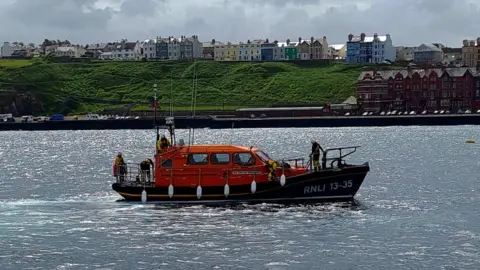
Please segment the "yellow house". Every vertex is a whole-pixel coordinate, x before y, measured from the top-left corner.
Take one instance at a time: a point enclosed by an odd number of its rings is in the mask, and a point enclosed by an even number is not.
[[[335,44],[330,46],[331,54],[333,59],[345,59],[346,57],[346,44]]]
[[[480,55],[480,37],[476,39],[478,40],[463,40],[462,55],[462,63],[469,67],[475,67],[480,63],[479,59]]]
[[[229,42],[227,44],[217,45],[215,45],[214,50],[214,56],[215,54],[214,60],[217,61],[238,61],[238,44],[233,44]]]

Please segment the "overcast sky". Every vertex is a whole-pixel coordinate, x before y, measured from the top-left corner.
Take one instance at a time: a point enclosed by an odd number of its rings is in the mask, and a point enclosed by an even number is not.
[[[209,41],[213,38],[220,41],[244,41],[248,39],[265,38],[281,40],[327,36],[330,44],[344,43],[349,33],[359,35],[362,31],[369,35],[390,33],[395,46],[437,42],[460,48],[463,39],[476,39],[480,34],[478,19],[480,0],[287,0],[0,0],[0,35],[3,41],[18,41],[40,43],[44,38],[57,39],[67,39],[75,43],[84,44],[119,40],[123,38],[134,41],[156,36],[172,35],[176,36],[197,34],[202,41]]]

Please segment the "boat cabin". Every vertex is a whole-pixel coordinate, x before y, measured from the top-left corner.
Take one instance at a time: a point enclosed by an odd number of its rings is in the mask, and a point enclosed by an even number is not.
[[[270,166],[273,160],[263,151],[255,147],[251,147],[232,145],[179,145],[170,147],[161,152],[157,153],[155,157],[155,186],[167,186],[171,185],[175,186],[196,187],[197,185],[206,186],[224,186],[226,182],[230,185],[235,185],[250,184],[254,179],[257,183],[269,180]],[[275,175],[279,178],[283,173],[286,177],[301,174],[307,172],[307,167],[303,165],[303,160],[297,159],[294,166],[276,163]]]

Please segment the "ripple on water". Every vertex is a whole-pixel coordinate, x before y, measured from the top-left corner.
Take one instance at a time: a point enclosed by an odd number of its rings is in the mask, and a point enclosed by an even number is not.
[[[111,161],[116,152],[122,150],[128,163],[153,154],[153,133],[149,131],[101,131],[3,132],[0,147],[0,187],[0,244],[2,269],[122,269],[320,269],[477,269],[480,264],[480,217],[474,207],[480,200],[478,195],[479,155],[475,145],[464,145],[465,135],[478,133],[477,126],[446,127],[422,127],[291,129],[240,129],[231,137],[231,130],[196,130],[198,143],[229,143],[230,138],[236,143],[259,146],[274,158],[308,154],[310,137],[320,138],[323,145],[338,146],[338,142],[364,146],[349,159],[351,163],[370,161],[371,170],[357,197],[358,204],[328,204],[288,207],[273,204],[245,205],[225,208],[194,206],[180,208],[151,204],[117,203],[118,195],[111,191]],[[186,137],[188,132],[180,129],[176,137]]]

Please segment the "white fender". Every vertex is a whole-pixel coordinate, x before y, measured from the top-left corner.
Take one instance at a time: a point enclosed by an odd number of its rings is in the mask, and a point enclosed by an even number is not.
[[[256,182],[254,179],[251,184],[251,192],[254,193],[256,192]]]
[[[147,193],[145,189],[144,189],[141,194],[141,199],[142,203],[146,203],[147,199]]]
[[[168,188],[168,195],[171,199],[174,193],[174,189],[173,185],[170,184]]]
[[[282,174],[280,178],[280,182],[281,186],[284,186],[286,182],[286,178],[284,174]]]
[[[200,199],[202,195],[202,188],[200,185],[197,187],[196,194],[197,198]]]
[[[228,197],[229,193],[230,195],[229,185],[227,184],[225,184],[224,189],[224,193],[225,197]]]

